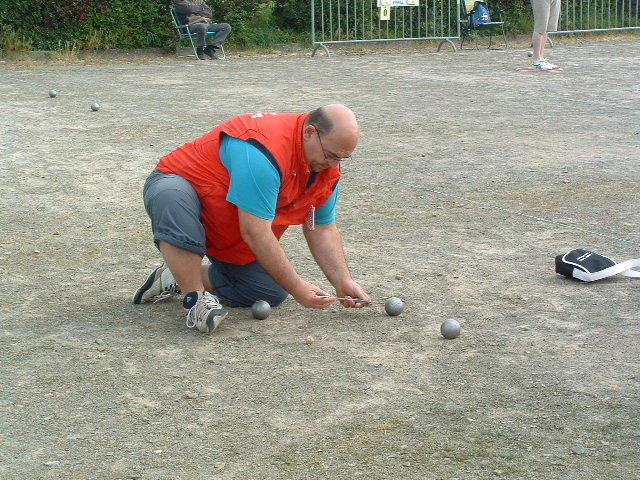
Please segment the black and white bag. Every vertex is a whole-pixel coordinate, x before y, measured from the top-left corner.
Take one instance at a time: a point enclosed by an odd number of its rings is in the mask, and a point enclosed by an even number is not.
[[[640,272],[631,269],[640,266],[640,259],[631,259],[624,262],[618,263],[608,257],[583,249],[574,249],[563,255],[559,255],[555,257],[555,271],[560,274],[570,278],[575,278],[584,282],[589,282],[609,277],[618,274],[629,277],[640,277]]]

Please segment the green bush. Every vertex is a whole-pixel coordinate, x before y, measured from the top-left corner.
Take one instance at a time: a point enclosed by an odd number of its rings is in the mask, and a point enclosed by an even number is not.
[[[76,44],[82,49],[171,47],[175,44],[177,37],[169,12],[172,0],[68,0],[61,2],[46,0],[0,0],[0,47],[4,50],[23,49],[55,50],[62,44]],[[275,21],[274,11],[276,4],[272,2],[264,3],[259,0],[210,0],[209,4],[213,11],[213,21],[231,23],[233,30],[227,44],[243,47],[266,46],[291,39],[278,26]]]
[[[277,43],[283,43],[291,40],[290,36],[288,35],[276,25],[274,16],[275,2],[271,1],[266,3],[258,4],[255,7],[254,13],[251,17],[247,17],[244,12],[236,11],[228,13],[225,18],[225,22],[231,24],[233,29],[232,34],[234,38],[234,44],[240,47],[254,47],[252,46],[266,47],[271,46]]]
[[[86,44],[93,47],[111,46],[120,48],[153,47],[161,46],[175,36],[168,12],[168,4],[161,0],[67,0],[63,2],[57,2],[46,0],[2,0],[0,7],[0,21],[7,28],[30,38],[35,49],[56,49],[61,43],[74,42],[84,48]]]
[[[310,29],[310,17],[311,0],[276,0],[274,12],[276,23],[281,29],[293,32],[302,33],[309,33]]]
[[[159,47],[167,49],[174,47],[177,36],[168,11],[172,0],[0,0],[0,49],[4,51],[38,49],[52,50],[60,49],[60,45],[73,45],[80,49],[123,48],[140,48]],[[272,46],[277,43],[296,41],[310,41],[310,0],[209,0],[215,21],[230,23],[233,29],[227,44],[240,47]],[[529,0],[490,0],[491,9],[502,8],[511,33],[531,33],[533,17]]]
[[[495,0],[491,2],[492,8],[500,9],[504,11],[504,19],[510,32],[514,34],[531,33],[533,28],[533,14],[530,0]]]

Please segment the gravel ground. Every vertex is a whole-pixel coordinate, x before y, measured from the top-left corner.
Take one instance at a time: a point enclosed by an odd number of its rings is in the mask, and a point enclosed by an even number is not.
[[[525,50],[443,52],[373,49],[315,58],[294,53],[264,56],[230,55],[226,61],[195,64],[190,59],[125,57],[63,62],[3,61],[0,65],[0,290],[0,423],[0,476],[4,479],[568,479],[631,480],[639,477],[639,281],[622,277],[585,285],[554,274],[553,256],[581,246],[622,260],[640,257],[639,185],[640,123],[638,40],[626,40],[559,45],[550,54],[563,73],[516,72],[515,67],[528,65]],[[263,322],[251,319],[249,309],[234,309],[219,332],[207,337],[186,328],[179,299],[139,307],[130,304],[131,293],[159,261],[141,199],[143,181],[160,156],[234,115],[254,111],[304,111],[332,102],[344,102],[356,110],[364,135],[351,163],[345,166],[339,221],[353,273],[380,303],[371,309],[310,311],[289,299]],[[305,247],[300,229],[292,228],[283,245],[303,277],[328,287]],[[400,317],[387,317],[379,305],[389,296],[402,296],[408,307]],[[438,325],[452,316],[462,323],[461,337],[444,341]],[[60,92],[54,100],[46,95],[52,87]]]

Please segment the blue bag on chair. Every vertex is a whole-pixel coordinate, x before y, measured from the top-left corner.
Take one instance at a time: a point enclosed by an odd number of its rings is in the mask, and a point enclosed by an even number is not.
[[[471,17],[471,21],[474,26],[478,26],[482,24],[489,23],[491,22],[491,19],[488,7],[486,3],[481,1],[476,1],[472,13]]]

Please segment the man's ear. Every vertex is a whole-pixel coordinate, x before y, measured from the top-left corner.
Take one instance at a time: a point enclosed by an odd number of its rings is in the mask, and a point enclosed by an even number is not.
[[[305,138],[309,138],[314,135],[315,135],[316,131],[316,127],[311,124],[309,124],[305,126],[303,130],[303,135]]]

